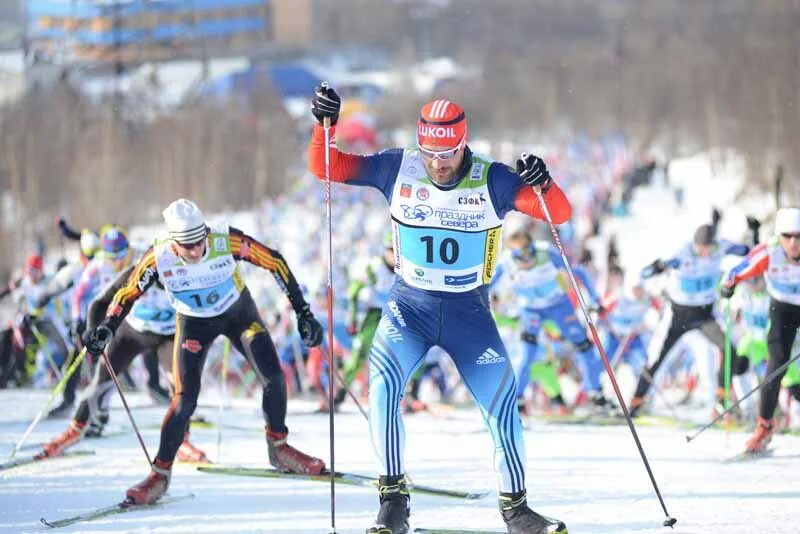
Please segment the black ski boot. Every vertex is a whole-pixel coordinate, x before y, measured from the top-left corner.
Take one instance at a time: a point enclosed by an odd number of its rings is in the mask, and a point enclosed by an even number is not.
[[[104,414],[99,414],[90,420],[89,425],[84,434],[84,437],[89,438],[97,438],[101,437],[105,427],[109,420],[109,413],[102,413]]]
[[[74,399],[70,400],[64,399],[59,405],[48,412],[47,417],[49,419],[54,419],[65,418],[71,416],[72,414],[74,403]]]
[[[373,526],[366,530],[366,534],[407,534],[409,530],[410,500],[404,476],[383,476],[379,477],[380,510]]]
[[[158,405],[169,405],[171,401],[172,397],[171,393],[166,389],[162,387],[158,384],[148,384],[147,388],[149,397]]]
[[[499,499],[500,511],[507,528],[507,532],[513,534],[568,534],[567,528],[563,522],[541,516],[527,506],[526,495],[525,491],[513,493],[500,493]]]
[[[616,405],[604,395],[602,391],[597,391],[589,394],[589,398],[591,402],[591,414],[598,416],[615,416],[619,414]]]
[[[334,397],[334,407],[337,407],[343,403],[347,397],[347,388],[340,388],[336,393]]]

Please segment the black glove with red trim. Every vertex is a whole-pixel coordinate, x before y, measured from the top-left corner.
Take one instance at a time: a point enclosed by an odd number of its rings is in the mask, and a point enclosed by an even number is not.
[[[542,159],[532,154],[522,153],[520,158],[516,161],[516,172],[527,185],[534,187],[539,187],[544,190],[548,188],[552,182],[552,180],[545,163]]]

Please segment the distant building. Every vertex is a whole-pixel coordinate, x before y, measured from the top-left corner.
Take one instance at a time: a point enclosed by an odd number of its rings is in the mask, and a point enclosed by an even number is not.
[[[312,0],[26,0],[26,20],[28,52],[34,62],[72,63],[77,62],[134,63],[192,57],[202,57],[242,53],[267,43],[279,46],[303,46],[312,36]]]

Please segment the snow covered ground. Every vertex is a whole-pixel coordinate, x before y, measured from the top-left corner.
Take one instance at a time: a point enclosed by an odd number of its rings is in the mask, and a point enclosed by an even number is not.
[[[711,430],[687,446],[684,429],[644,427],[638,429],[670,514],[678,519],[675,533],[797,533],[796,507],[800,494],[796,476],[800,452],[800,437],[776,436],[773,457],[739,463],[723,462],[741,450],[747,434]],[[670,531],[661,526],[664,517],[626,426],[561,425],[532,422],[526,432],[529,501],[535,509],[566,521],[571,533],[650,533]],[[63,528],[64,532],[229,532],[322,533],[330,531],[330,485],[326,483],[202,474],[186,464],[175,468],[170,492],[175,495],[195,493],[194,499]],[[406,468],[415,483],[458,489],[493,490],[489,496],[476,502],[415,495],[412,499],[413,526],[501,529],[491,462],[492,445],[475,409],[407,416]],[[38,518],[57,519],[119,501],[127,487],[143,478],[148,470],[141,449],[132,432],[122,436],[85,441],[75,449],[93,449],[97,455],[45,462],[0,473],[0,532],[43,532]],[[235,399],[222,420],[243,429],[224,428],[222,435],[222,463],[265,467],[267,456],[255,399]],[[351,403],[336,418],[336,469],[372,475],[376,469],[364,419]],[[0,390],[0,451],[4,459],[46,398],[45,392]],[[310,401],[292,400],[288,408],[292,443],[305,451],[328,458],[328,415],[310,413],[314,406]],[[336,485],[336,524],[338,533],[364,532],[378,508],[375,489]],[[156,453],[159,423],[165,408],[151,406],[146,397],[135,394],[130,397],[151,455]],[[211,429],[193,430],[193,440],[216,460],[217,430]],[[41,442],[64,429],[66,420],[42,422],[28,441]],[[203,396],[197,412],[214,421],[218,416],[213,388]],[[113,409],[111,427],[130,428],[123,410]]]

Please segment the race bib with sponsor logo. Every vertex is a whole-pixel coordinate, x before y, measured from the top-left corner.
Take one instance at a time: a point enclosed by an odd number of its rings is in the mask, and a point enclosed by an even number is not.
[[[211,229],[205,256],[197,264],[186,263],[174,252],[168,239],[157,241],[155,245],[155,256],[159,277],[165,288],[170,302],[179,314],[197,317],[213,317],[221,314],[237,301],[245,286],[237,264],[232,254],[229,239],[229,231],[227,227]]]
[[[772,241],[769,247],[769,266],[765,274],[765,279],[768,293],[773,298],[779,301],[795,305],[800,306],[800,264],[789,259],[781,246],[777,241]]]
[[[135,302],[131,311],[126,317],[126,321],[136,330],[140,332],[150,332],[162,335],[169,335],[175,332],[175,311],[166,292],[159,287],[153,285]]]
[[[389,207],[392,216],[396,259],[395,271],[410,285],[422,289],[452,292],[465,292],[489,283],[493,274],[499,248],[501,220],[492,203],[487,184],[487,176],[491,162],[474,155],[468,179],[462,180],[454,190],[441,190],[432,183],[417,150],[405,150]]]

